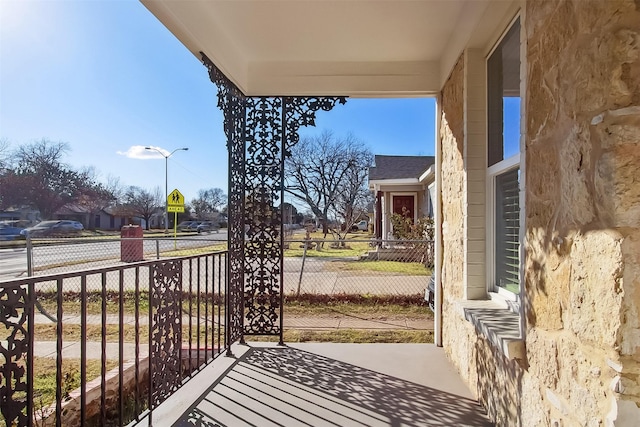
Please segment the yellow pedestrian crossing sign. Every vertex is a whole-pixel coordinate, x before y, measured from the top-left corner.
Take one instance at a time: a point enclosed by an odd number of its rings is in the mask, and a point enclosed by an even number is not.
[[[184,212],[184,196],[180,193],[178,189],[174,189],[167,197],[167,212]]]

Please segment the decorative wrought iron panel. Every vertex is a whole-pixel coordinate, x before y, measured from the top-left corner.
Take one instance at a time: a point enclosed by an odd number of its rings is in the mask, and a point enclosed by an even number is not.
[[[228,297],[228,312],[227,319],[229,326],[229,345],[242,337],[243,323],[242,293],[244,278],[244,246],[245,226],[244,222],[245,186],[244,178],[245,172],[245,147],[243,134],[238,135],[236,127],[236,130],[228,141],[229,162],[228,160],[229,176],[228,207],[228,258],[229,273],[227,299]],[[243,98],[241,114],[237,111],[232,112],[237,126],[244,130],[244,100]],[[239,102],[232,102],[233,108],[238,109]]]
[[[228,345],[242,338],[243,320],[242,296],[244,279],[244,240],[245,232],[244,213],[245,191],[245,140],[244,135],[246,103],[243,93],[202,53],[203,64],[207,67],[211,81],[218,87],[218,106],[224,114],[224,130],[227,140],[229,173],[228,178],[228,258],[227,262],[229,274],[226,293],[227,303],[227,318],[226,339]]]
[[[218,106],[223,110],[225,131],[228,140],[229,160],[229,272],[230,333],[229,345],[238,338],[236,328],[240,325],[240,339],[245,335],[279,335],[282,343],[283,225],[279,206],[283,203],[284,187],[284,160],[290,153],[290,148],[299,141],[298,129],[302,126],[315,126],[315,113],[320,110],[329,111],[338,103],[345,104],[345,97],[246,97],[215,66],[205,55],[201,53],[211,79],[218,88]],[[236,292],[243,292],[243,301],[238,301]]]
[[[28,367],[33,366],[33,338],[31,329],[33,325],[33,301],[31,297],[33,285],[29,283],[28,288],[22,286],[0,287],[0,323],[8,334],[1,337],[0,342],[0,360],[2,367],[0,371],[0,412],[7,426],[12,425],[27,426],[32,425],[31,406],[33,399],[33,388],[32,373]]]
[[[283,98],[251,97],[247,100],[245,139],[247,145],[245,178],[245,219],[247,227],[245,253],[244,312],[245,318],[244,335],[281,335],[280,325],[282,296],[282,268],[281,263],[282,253],[282,219],[279,207],[282,201],[281,187],[284,172],[283,155]]]
[[[346,97],[284,97],[285,117],[286,128],[285,129],[285,155],[290,156],[290,150],[295,144],[299,142],[299,136],[298,131],[301,126],[315,126],[315,115],[318,110],[329,111],[339,102],[343,106],[346,102]]]
[[[182,372],[181,368],[182,322],[182,261],[168,261],[150,266],[150,357],[151,369],[150,373],[151,399],[152,407],[156,407],[175,391],[179,388]]]

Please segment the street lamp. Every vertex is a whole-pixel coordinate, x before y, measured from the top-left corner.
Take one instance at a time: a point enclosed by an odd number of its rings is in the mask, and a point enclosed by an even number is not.
[[[165,233],[168,232],[168,208],[167,204],[168,194],[168,160],[175,152],[180,151],[188,151],[189,148],[187,147],[178,148],[174,150],[167,155],[165,155],[163,151],[154,147],[148,146],[144,150],[152,150],[157,152],[161,154],[165,159],[165,204],[164,215],[165,229]]]

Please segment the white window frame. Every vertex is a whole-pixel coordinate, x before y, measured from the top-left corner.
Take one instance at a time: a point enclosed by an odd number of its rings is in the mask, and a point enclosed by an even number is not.
[[[487,184],[487,230],[489,231],[486,236],[487,242],[487,282],[489,286],[488,291],[495,293],[509,301],[519,301],[519,295],[499,286],[495,284],[495,279],[496,273],[495,269],[496,253],[495,228],[496,220],[496,177],[517,168],[521,168],[521,155],[519,153],[493,165],[487,169],[487,176],[486,180]],[[519,184],[520,194],[523,190],[523,185],[521,181]],[[520,218],[522,215],[524,206],[520,204]],[[523,261],[521,255],[520,257],[520,265]],[[520,246],[522,246],[522,240],[520,237]],[[522,291],[522,282],[520,288]]]
[[[519,313],[521,309],[521,296],[523,292],[523,271],[524,255],[523,251],[524,203],[524,175],[523,134],[521,130],[518,153],[487,167],[486,184],[486,242],[487,258],[486,262],[487,290],[490,296],[506,301],[508,306],[514,311]],[[496,177],[517,168],[520,169],[519,191],[520,209],[519,256],[519,274],[520,280],[519,293],[515,293],[496,285],[496,244],[495,239],[496,217]],[[488,67],[488,60],[495,51],[516,22],[520,18],[520,60],[521,64],[520,73],[520,130],[523,125],[523,101],[524,87],[523,64],[526,52],[522,42],[523,32],[523,23],[521,14],[517,14],[511,21],[485,57],[485,67]],[[487,153],[489,148],[488,127],[487,128]]]

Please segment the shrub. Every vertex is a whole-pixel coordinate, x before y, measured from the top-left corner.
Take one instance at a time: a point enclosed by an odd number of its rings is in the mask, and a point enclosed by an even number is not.
[[[403,207],[403,214],[393,213],[390,218],[393,229],[393,235],[395,239],[420,240],[426,239],[429,240],[433,240],[434,236],[434,223],[432,218],[428,217],[419,218],[414,224],[413,218],[409,217],[409,213],[407,209]]]

